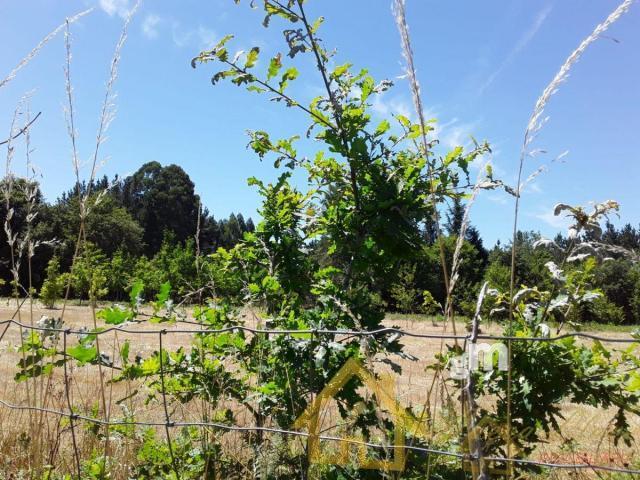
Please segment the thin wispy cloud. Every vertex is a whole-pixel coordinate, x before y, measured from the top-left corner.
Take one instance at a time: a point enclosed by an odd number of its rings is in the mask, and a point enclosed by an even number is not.
[[[179,22],[173,22],[171,32],[173,43],[177,46],[182,48],[187,46],[194,47],[201,49],[210,48],[214,45],[218,37],[215,31],[201,25],[196,28],[185,29]]]
[[[125,19],[128,15],[130,10],[130,0],[99,0],[99,4],[101,9],[111,16],[117,15]]]
[[[400,96],[389,97],[389,96],[383,94],[381,95],[376,95],[372,105],[373,111],[382,117],[388,117],[392,115],[402,115],[411,119],[412,113],[412,107],[408,101]]]
[[[443,120],[447,117],[434,108],[425,110],[424,119],[436,119],[436,122],[432,124],[433,130],[428,136],[432,138],[438,139],[441,146],[448,151],[460,146],[466,149],[471,148],[473,143],[472,138],[478,126],[478,122],[462,122],[457,116],[447,120]]]
[[[155,14],[150,14],[145,17],[141,27],[144,36],[150,39],[154,39],[158,37],[159,33],[159,27],[162,20],[161,17]]]
[[[561,215],[559,216],[554,215],[553,207],[549,207],[540,212],[533,215],[536,218],[540,220],[550,227],[556,229],[560,230],[567,229],[571,222],[567,217]]]
[[[511,50],[507,56],[494,72],[491,74],[480,88],[478,94],[482,95],[487,88],[491,85],[500,74],[514,59],[533,39],[549,15],[552,9],[552,5],[546,5],[536,16],[533,22],[527,30],[522,35],[518,41]]]
[[[497,205],[505,205],[509,203],[509,200],[506,194],[492,194],[484,196],[491,202]]]
[[[470,148],[473,142],[471,138],[476,128],[475,123],[468,123],[460,122],[456,117],[450,121],[443,124],[438,128],[437,123],[433,135],[440,139],[440,144],[448,150],[453,149],[458,146],[462,146],[466,149]]]
[[[156,39],[162,36],[168,36],[173,44],[180,48],[189,48],[200,49],[211,48],[218,41],[218,36],[215,31],[202,25],[195,27],[185,27],[181,22],[174,18],[150,13],[144,19],[141,26],[141,30],[144,36],[149,39]],[[102,0],[105,1],[115,1],[113,0]]]

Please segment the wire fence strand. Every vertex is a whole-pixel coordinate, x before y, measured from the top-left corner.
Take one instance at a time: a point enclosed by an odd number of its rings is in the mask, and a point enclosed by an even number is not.
[[[30,405],[20,405],[0,399],[0,406],[12,410],[37,412],[69,419],[76,472],[80,480],[81,476],[80,456],[76,432],[76,422],[80,421],[101,426],[126,427],[151,427],[164,428],[173,470],[178,479],[180,476],[173,450],[171,435],[171,429],[185,427],[209,428],[232,432],[269,433],[304,438],[312,437],[325,441],[346,443],[362,447],[377,449],[388,449],[388,445],[362,441],[357,439],[332,436],[260,425],[242,426],[216,422],[172,421],[170,412],[165,381],[165,356],[164,337],[171,334],[216,334],[241,331],[255,334],[274,335],[290,335],[297,334],[358,336],[362,337],[381,336],[392,334],[421,338],[448,340],[456,339],[469,340],[471,335],[457,335],[442,333],[425,333],[413,332],[391,327],[368,331],[350,330],[324,330],[320,329],[298,330],[281,330],[249,327],[242,325],[213,329],[202,328],[204,324],[197,322],[188,322],[198,326],[202,329],[132,329],[125,326],[113,326],[91,333],[91,335],[103,335],[113,332],[141,335],[157,335],[159,344],[159,373],[164,421],[111,420],[83,415],[74,411],[70,390],[70,377],[66,360],[70,358],[67,351],[69,334],[84,335],[89,333],[85,330],[66,328],[52,328],[35,325],[28,325],[14,319],[0,321],[0,327],[4,327],[0,336],[1,341],[12,324],[28,331],[36,331],[52,334],[61,334],[63,339],[63,357],[64,393],[67,406],[67,411]],[[476,452],[465,453],[431,448],[427,446],[401,445],[402,449],[427,455],[435,455],[459,459],[464,462],[486,461],[565,470],[586,470],[640,475],[640,469],[636,469],[588,463],[555,463],[523,458],[484,456],[481,460]],[[633,337],[625,338],[610,337],[580,332],[570,332],[552,337],[520,337],[480,334],[475,334],[474,339],[514,341],[543,342],[557,341],[567,338],[580,338],[615,343],[638,343],[639,339]]]
[[[93,335],[103,335],[114,332],[120,332],[129,334],[148,335],[156,336],[162,333],[169,334],[214,334],[238,332],[242,331],[255,334],[280,335],[338,335],[366,337],[371,336],[382,336],[392,334],[416,338],[451,340],[468,340],[471,335],[459,335],[436,333],[425,333],[413,332],[393,327],[388,327],[374,330],[322,329],[263,329],[250,327],[242,325],[235,325],[222,328],[212,329],[156,329],[133,329],[120,326],[108,327],[95,332],[89,332]],[[624,343],[628,344],[640,342],[640,336],[637,338],[632,336],[628,338],[610,337],[575,331],[553,336],[513,336],[477,334],[478,340],[545,342],[552,342],[570,338],[579,338],[611,343]],[[31,330],[54,333],[62,333],[66,331],[70,334],[83,335],[89,333],[85,330],[42,327],[36,325],[32,326],[13,319],[0,321],[0,325],[12,324]],[[186,322],[201,327],[206,324],[196,322]]]

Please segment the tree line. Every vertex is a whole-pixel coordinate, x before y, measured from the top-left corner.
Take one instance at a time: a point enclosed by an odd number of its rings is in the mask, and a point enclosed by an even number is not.
[[[81,299],[123,299],[134,279],[142,279],[149,292],[157,291],[163,283],[170,282],[176,295],[197,290],[216,276],[216,264],[207,256],[221,248],[228,251],[256,228],[251,218],[245,219],[240,212],[218,221],[201,202],[192,181],[183,169],[176,165],[161,166],[158,162],[149,162],[125,179],[103,177],[90,185],[82,184],[64,192],[55,202],[47,203],[38,189],[32,189],[35,193],[36,217],[30,222],[34,237],[42,242],[30,262],[21,262],[20,269],[21,285],[30,285],[48,305],[53,306],[69,283],[73,297]],[[440,254],[435,223],[427,219],[421,226],[421,237],[410,258],[401,261],[392,275],[386,276],[370,289],[370,302],[386,310],[404,313],[440,313],[446,298],[446,288],[439,270]],[[618,258],[610,258],[595,267],[594,288],[599,289],[601,296],[577,313],[582,320],[620,324],[640,323],[640,268],[623,255]],[[486,280],[490,287],[505,291],[509,287],[511,243],[504,244],[499,241],[493,248],[486,248],[477,227],[467,226],[461,254],[462,259],[455,302],[457,310],[465,316],[473,313],[478,289]],[[546,263],[558,260],[550,250],[534,247],[541,237],[537,232],[517,232],[516,283],[551,288]],[[464,218],[465,206],[460,198],[454,198],[444,213],[443,232],[447,262],[451,262]],[[628,224],[619,229],[607,222],[600,241],[629,250],[640,250],[640,230]],[[11,202],[13,229],[19,231],[26,228],[29,187],[27,180],[15,179]],[[79,255],[72,273],[71,268],[79,227],[79,199],[90,189],[92,193],[88,202],[90,210],[86,223],[87,245]],[[322,241],[310,242],[309,254],[322,263],[328,248]],[[9,261],[2,264],[3,295],[10,295],[12,280]],[[0,233],[2,258],[8,260],[7,231]],[[566,245],[569,240],[560,234],[554,239],[557,245]],[[198,274],[197,256],[206,275]],[[7,215],[6,205],[1,205],[3,217]]]
[[[0,231],[1,291],[3,295],[11,294],[13,281],[11,257],[25,257],[25,261],[17,261],[21,286],[31,285],[34,290],[40,291],[47,278],[70,271],[80,228],[80,200],[89,191],[87,205],[88,213],[85,227],[87,246],[80,252],[74,268],[73,294],[81,298],[88,295],[88,280],[81,278],[83,269],[101,267],[109,285],[99,288],[104,292],[102,297],[120,298],[126,291],[132,272],[145,270],[149,263],[160,265],[167,262],[167,255],[195,257],[196,251],[203,256],[221,247],[230,248],[240,241],[245,233],[254,231],[255,227],[252,219],[233,213],[226,219],[216,220],[213,215],[202,203],[188,174],[178,165],[161,166],[157,161],[145,164],[132,175],[123,179],[117,177],[110,179],[105,176],[89,184],[85,183],[75,186],[50,203],[45,201],[37,183],[20,178],[2,179],[2,192],[10,190],[10,200],[0,205],[0,214],[3,221],[10,216],[9,229]],[[10,251],[7,234],[20,235],[28,229],[37,246],[28,262],[28,252]],[[11,182],[11,189],[6,188],[7,182]]]
[[[567,264],[565,269],[591,268],[592,278],[590,287],[600,294],[596,299],[572,314],[575,321],[621,324],[640,324],[640,265],[623,252],[640,252],[640,229],[627,224],[619,228],[607,221],[598,241],[614,249],[600,263],[589,266],[580,265],[578,257],[575,264]],[[440,277],[438,251],[434,238],[434,227],[427,224],[424,229],[424,243],[419,250],[417,258],[404,264],[400,269],[398,277],[392,280],[383,299],[392,309],[403,313],[438,312],[445,299],[444,284]],[[458,312],[471,317],[476,307],[477,293],[484,282],[488,282],[488,287],[503,291],[509,291],[512,243],[497,242],[492,248],[486,249],[476,227],[470,226],[466,229],[458,287],[454,294]],[[538,231],[518,231],[516,237],[516,258],[515,273],[516,285],[536,285],[542,290],[552,290],[553,286],[548,267],[548,262],[566,263],[559,252],[541,246],[546,243]],[[463,224],[464,207],[459,199],[454,199],[448,209],[444,230],[447,261],[451,264],[458,232]],[[565,248],[572,240],[565,235],[559,234],[553,239],[554,245]],[[615,247],[620,247],[620,254],[615,253]],[[585,241],[597,240],[587,237]]]

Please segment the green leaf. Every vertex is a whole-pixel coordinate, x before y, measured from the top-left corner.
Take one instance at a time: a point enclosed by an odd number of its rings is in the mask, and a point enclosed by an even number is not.
[[[144,360],[141,367],[143,375],[151,375],[160,372],[160,360],[157,354]]]
[[[169,281],[167,281],[161,285],[160,289],[156,297],[158,303],[165,303],[169,298],[171,290],[171,285]]]
[[[143,281],[138,279],[133,284],[131,288],[130,294],[129,296],[131,305],[135,307],[138,303],[138,302],[142,301],[142,294],[144,289],[144,285]]]
[[[67,349],[67,354],[82,364],[85,364],[93,361],[97,358],[98,352],[97,348],[95,346],[91,347],[86,347],[82,345],[78,345]]]
[[[224,70],[226,71],[222,71],[215,73],[211,79],[211,83],[214,85],[219,81],[228,77],[236,75],[237,72],[234,70]]]
[[[129,359],[130,345],[130,341],[126,340],[120,349],[120,353],[123,363],[127,364]]]
[[[448,152],[445,158],[444,165],[445,163],[445,166],[451,165],[450,164],[461,156],[463,152],[463,147],[461,146],[456,146],[452,151]]]
[[[237,349],[241,349],[244,345],[244,340],[236,334],[232,333],[224,333],[215,335],[214,340],[215,344],[218,348],[233,347]]]
[[[97,313],[97,317],[103,319],[106,324],[113,325],[119,325],[134,318],[134,313],[128,309],[124,309],[117,307],[110,307],[102,310]]]
[[[278,54],[270,60],[270,62],[267,75],[267,81],[277,76],[282,66],[281,59],[281,54]]]
[[[223,46],[230,40],[234,38],[234,35],[232,34],[227,34],[216,44],[215,49],[217,49]]]
[[[280,283],[273,277],[268,275],[262,279],[262,288],[268,292],[274,293],[280,291],[281,287]]]
[[[289,81],[294,80],[298,77],[299,72],[298,71],[295,67],[290,67],[290,68],[286,70],[284,74],[283,74],[280,82],[279,83],[280,92],[283,92],[287,86],[289,82]]]
[[[272,395],[278,392],[279,391],[279,387],[278,386],[275,382],[272,381],[259,386],[258,387],[258,391],[263,394],[267,396]]]
[[[311,31],[314,35],[316,33],[324,21],[324,17],[322,16],[320,16],[314,21],[311,27]]]
[[[372,92],[375,86],[375,82],[371,76],[367,76],[361,83],[360,88],[361,86],[361,101],[364,102],[368,99]]]
[[[374,135],[377,136],[381,135],[385,133],[389,130],[390,126],[390,123],[385,118],[378,126],[375,131]]]
[[[640,375],[636,372],[634,372],[626,386],[626,390],[632,392],[636,392],[640,391]]]
[[[259,47],[253,47],[249,52],[247,55],[247,59],[245,65],[245,69],[248,69],[254,67],[258,59],[260,50]]]
[[[353,64],[347,63],[344,64],[336,67],[333,71],[331,75],[334,78],[339,78],[345,74],[349,69],[352,65]]]
[[[402,126],[406,128],[409,128],[411,124],[410,120],[405,116],[400,114],[396,115],[395,116],[395,117]]]
[[[215,54],[218,59],[223,62],[226,62],[228,59],[228,51],[227,49],[223,47],[216,50]]]

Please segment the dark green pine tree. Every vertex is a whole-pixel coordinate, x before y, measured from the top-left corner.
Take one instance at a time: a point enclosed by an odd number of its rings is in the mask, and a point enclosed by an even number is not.
[[[460,198],[455,197],[450,205],[446,214],[446,218],[445,229],[447,234],[451,236],[457,236],[461,230],[464,217],[465,208]]]
[[[166,234],[171,232],[179,243],[194,236],[197,226],[197,220],[200,201],[194,190],[194,184],[184,170],[176,165],[162,166],[157,162],[150,162],[145,164],[135,173],[125,180],[122,190],[123,204],[143,228],[144,232],[145,254],[154,255],[159,249]]]

